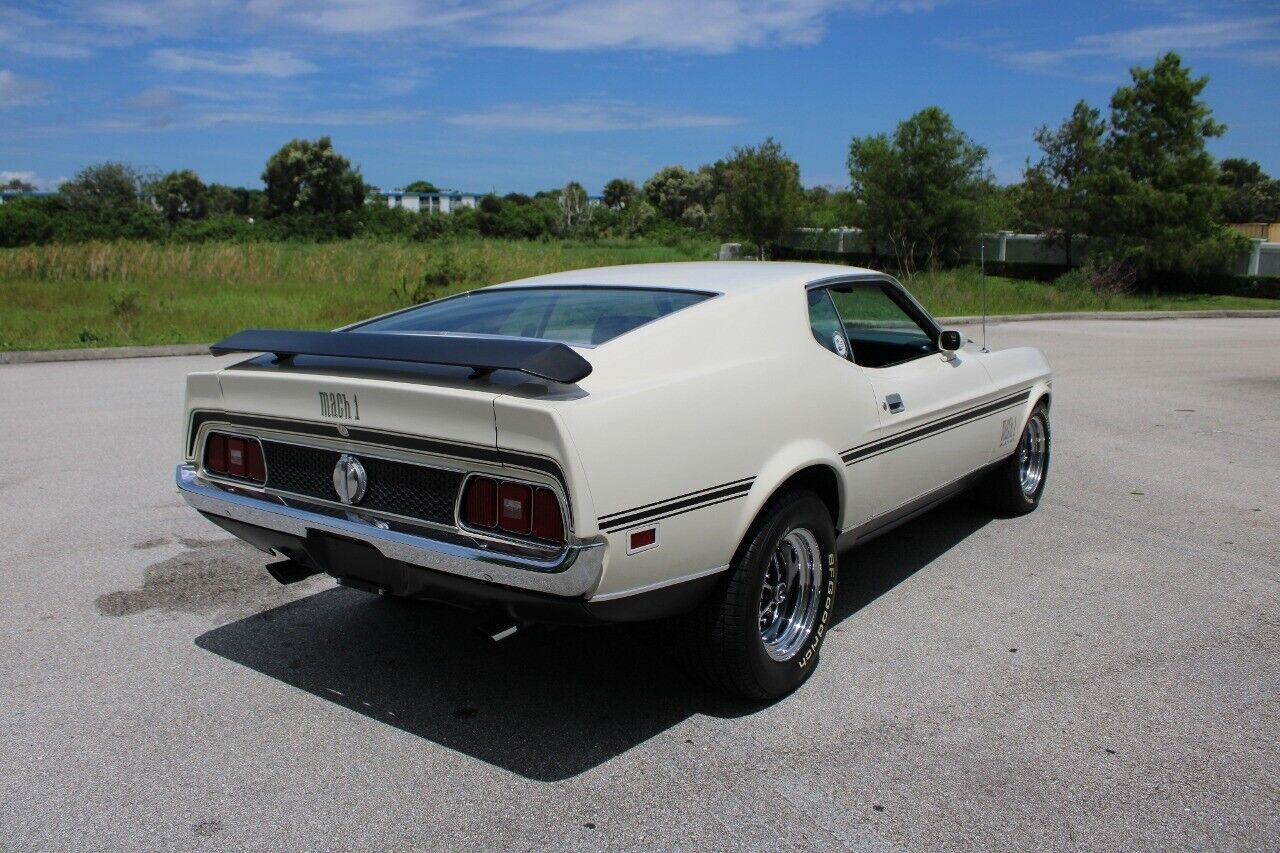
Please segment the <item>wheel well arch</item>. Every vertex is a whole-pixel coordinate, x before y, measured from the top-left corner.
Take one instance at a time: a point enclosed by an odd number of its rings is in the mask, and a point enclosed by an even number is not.
[[[842,499],[839,475],[829,464],[815,463],[795,471],[773,489],[757,513],[757,518],[774,498],[789,491],[802,489],[813,492],[824,503],[831,517],[833,526],[838,535],[841,526],[842,512]]]

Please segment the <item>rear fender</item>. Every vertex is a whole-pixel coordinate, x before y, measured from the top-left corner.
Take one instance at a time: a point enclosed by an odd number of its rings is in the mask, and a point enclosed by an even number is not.
[[[839,456],[832,448],[812,439],[805,439],[788,444],[775,453],[763,467],[740,509],[730,533],[727,559],[731,559],[768,502],[791,477],[808,467],[819,465],[828,468],[835,477],[838,499],[835,527],[838,535],[848,502],[846,492],[847,488],[843,464]]]

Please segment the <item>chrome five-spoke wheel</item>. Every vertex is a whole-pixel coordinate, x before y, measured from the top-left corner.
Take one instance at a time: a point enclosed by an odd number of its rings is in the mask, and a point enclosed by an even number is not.
[[[802,647],[813,631],[818,613],[822,587],[823,563],[822,553],[815,535],[808,529],[801,527],[789,531],[776,546],[766,569],[759,604],[759,631],[765,649],[773,660],[784,662],[790,660]]]
[[[1040,486],[1044,476],[1047,452],[1047,439],[1045,425],[1039,416],[1033,416],[1026,425],[1018,450],[1018,475],[1020,487],[1026,496],[1031,497],[1035,495]]]

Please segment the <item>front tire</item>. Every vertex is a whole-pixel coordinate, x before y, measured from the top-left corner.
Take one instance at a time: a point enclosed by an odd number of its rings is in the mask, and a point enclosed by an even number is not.
[[[1042,402],[1036,405],[1027,421],[1014,453],[994,470],[984,485],[984,495],[995,510],[1011,515],[1023,515],[1034,511],[1038,506],[1046,484],[1050,457],[1050,427],[1047,406]]]
[[[838,566],[832,520],[824,503],[810,491],[791,491],[771,500],[751,527],[725,578],[687,620],[691,643],[688,652],[694,675],[727,692],[751,699],[776,699],[797,689],[812,672],[831,617],[836,589]]]

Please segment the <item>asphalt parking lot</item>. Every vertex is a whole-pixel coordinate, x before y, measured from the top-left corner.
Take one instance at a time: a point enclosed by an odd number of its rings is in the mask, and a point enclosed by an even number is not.
[[[994,519],[973,502],[958,500],[844,558],[837,620],[815,675],[796,695],[768,706],[741,705],[705,692],[681,676],[657,628],[532,630],[496,647],[472,633],[465,618],[427,605],[381,600],[319,578],[280,588],[261,569],[263,558],[183,507],[170,478],[179,453],[182,376],[213,362],[201,357],[0,366],[0,716],[0,848],[12,850],[696,848],[1278,850],[1280,832],[1280,319],[1012,323],[990,327],[991,346],[1039,344],[1055,366],[1054,460],[1042,509],[1024,519]]]

